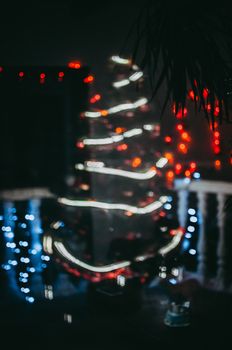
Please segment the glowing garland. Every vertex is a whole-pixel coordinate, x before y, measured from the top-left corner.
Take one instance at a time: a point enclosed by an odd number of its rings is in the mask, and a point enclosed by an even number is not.
[[[117,81],[112,84],[114,88],[118,89],[125,86],[129,85],[131,82],[135,82],[142,78],[143,76],[143,72],[141,71],[140,71],[133,73],[128,79],[124,79],[119,81]]]
[[[117,55],[118,56],[113,56],[111,57],[111,61],[117,64],[122,65],[126,65],[132,68],[133,71],[134,69],[134,73],[127,79],[125,79],[118,81],[117,81],[112,84],[114,88],[118,89],[125,86],[129,85],[129,84],[137,81],[142,78],[144,74],[139,68],[136,64],[132,65],[132,64],[131,60],[123,58]]]
[[[110,137],[104,138],[93,138],[95,139],[87,138],[83,139],[83,141],[84,145],[91,146],[103,145],[107,145],[120,142],[124,140],[126,138],[130,138],[143,134],[143,130],[140,128],[135,128],[131,130],[125,132],[120,135],[114,135]]]
[[[104,209],[105,210],[119,210],[129,212],[133,214],[142,215],[148,214],[158,210],[168,201],[168,197],[167,196],[163,196],[159,198],[159,200],[152,203],[144,207],[138,207],[129,205],[122,203],[111,203],[101,202],[90,200],[91,201],[77,200],[73,200],[66,198],[60,198],[59,197],[58,202],[64,205],[75,207]]]
[[[149,169],[148,171],[144,172],[134,172],[118,169],[106,167],[105,168],[104,163],[100,162],[93,162],[89,161],[85,163],[87,164],[83,164],[79,163],[75,165],[76,169],[81,171],[84,170],[88,172],[92,172],[96,173],[103,174],[118,176],[124,177],[137,180],[147,180],[151,179],[157,175],[157,171],[154,169]],[[156,167],[161,168],[163,168],[168,162],[169,161],[165,158],[161,158],[156,162]]]
[[[97,273],[102,274],[116,271],[118,270],[127,268],[131,266],[133,262],[128,260],[102,266],[94,266],[82,261],[71,254],[66,248],[62,242],[54,239],[50,236],[46,236],[50,238],[48,240],[53,242],[52,246],[53,245],[58,253],[60,255],[71,263],[77,266],[77,268],[81,268],[88,271],[92,273]],[[163,247],[158,250],[158,254],[162,255],[163,257],[178,247],[183,237],[183,230],[177,229],[173,238],[167,245]],[[139,263],[147,260],[148,259],[153,258],[156,254],[149,254],[135,257],[134,261]],[[43,243],[44,249],[47,253],[51,253],[50,246],[48,252],[46,244],[47,238]]]
[[[156,170],[147,170],[149,171],[143,173],[139,172],[132,172],[119,169],[118,169],[103,167],[102,168],[93,166],[86,166],[82,164],[77,164],[75,169],[81,170],[85,170],[85,171],[97,173],[102,174],[118,176],[124,177],[137,180],[148,180],[153,178],[157,174]]]
[[[143,128],[134,128],[123,133],[109,137],[103,138],[83,138],[81,142],[86,146],[90,146],[109,145],[115,143],[117,143],[122,141],[125,139],[130,138],[141,135],[144,133],[144,130],[150,132],[154,130],[155,125],[150,124],[146,124],[141,127]]]
[[[113,264],[105,266],[98,266],[100,267],[93,266],[82,261],[76,258],[68,252],[62,242],[54,241],[54,245],[58,252],[65,258],[76,265],[91,272],[98,273],[106,273],[114,271],[120,269],[128,267],[132,264],[128,261]]]
[[[131,60],[129,59],[119,57],[121,56],[115,55],[111,57],[111,60],[116,63],[122,65],[131,65]]]
[[[88,111],[84,113],[84,116],[88,118],[98,118],[104,116],[110,115],[118,113],[125,111],[133,110],[143,106],[147,104],[148,103],[148,99],[146,98],[141,98],[136,101],[135,102],[122,104],[112,107],[108,109],[95,112]]]

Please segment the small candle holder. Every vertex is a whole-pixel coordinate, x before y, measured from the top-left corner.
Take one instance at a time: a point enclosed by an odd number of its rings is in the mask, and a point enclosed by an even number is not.
[[[164,320],[164,324],[170,327],[186,327],[190,325],[190,306],[189,302],[180,303],[172,302],[171,303],[166,313]]]

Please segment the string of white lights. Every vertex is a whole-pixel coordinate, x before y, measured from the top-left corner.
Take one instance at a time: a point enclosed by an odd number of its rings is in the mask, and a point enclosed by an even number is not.
[[[123,79],[119,81],[114,82],[112,85],[117,89],[121,88],[122,87],[126,86],[133,82],[135,82],[142,78],[144,74],[143,73],[142,71],[139,71],[134,73],[127,79]]]
[[[107,167],[105,167],[104,163],[100,162],[93,162],[89,161],[84,164],[80,163],[76,164],[75,168],[78,170],[82,171],[84,170],[88,172],[92,172],[102,174],[118,176],[138,180],[147,180],[151,179],[157,175],[157,171],[156,170],[151,168],[145,172],[135,172],[118,169]],[[163,168],[168,162],[169,161],[165,158],[160,158],[156,163],[156,167],[161,168]]]
[[[97,112],[88,111],[84,113],[84,116],[90,118],[98,118],[103,116],[110,115],[122,112],[124,111],[133,110],[145,105],[148,103],[148,99],[143,97],[134,102],[121,104],[118,105],[110,108],[108,110],[96,111]]]
[[[134,72],[129,78],[120,80],[121,81],[117,81],[112,84],[113,86],[114,87],[118,89],[125,86],[129,85],[130,83],[135,82],[142,78],[144,74],[139,68],[136,64],[132,65],[132,61],[129,59],[123,58],[117,55],[118,56],[113,56],[111,57],[111,61],[117,64],[122,65],[126,65],[130,67]]]
[[[151,213],[160,209],[163,205],[165,203],[169,200],[167,196],[162,196],[156,201],[144,207],[138,207],[129,205],[122,203],[109,203],[90,200],[89,201],[81,200],[73,200],[66,198],[60,198],[59,197],[58,202],[64,205],[75,207],[97,208],[99,209],[110,210],[120,210],[132,213],[133,214],[142,215]]]
[[[79,267],[95,273],[106,273],[115,271],[120,269],[129,267],[132,263],[129,261],[125,261],[117,263],[104,266],[94,266],[84,262],[74,257],[65,247],[62,242],[56,241],[54,243],[55,248],[57,249],[58,253],[62,255],[63,257]]]
[[[171,242],[165,246],[160,249],[159,250],[159,254],[163,256],[167,255],[170,252],[177,248],[181,241],[183,236],[183,231],[179,230],[179,232],[177,229],[177,233],[174,236]]]
[[[95,266],[82,261],[74,256],[69,252],[61,241],[58,241],[50,236],[49,237],[52,242],[53,240],[53,245],[58,253],[60,255],[71,263],[75,265],[79,268],[81,268],[90,272],[97,273],[107,273],[111,272],[130,267],[132,265],[132,261],[123,261],[116,263],[111,264],[102,266]],[[163,247],[158,250],[158,254],[165,256],[173,250],[177,248],[181,242],[183,235],[183,231],[177,229],[173,238],[167,245]],[[153,258],[156,254],[146,254],[144,255],[135,257],[134,261],[139,263],[147,260]],[[47,253],[54,254],[54,249],[51,250]]]
[[[131,63],[131,60],[126,58],[123,58],[117,55],[113,55],[111,58],[111,60],[115,63],[122,65],[129,65],[130,67]]]
[[[127,138],[131,138],[135,136],[141,135],[143,132],[144,131],[140,128],[135,128],[131,130],[130,130],[118,135],[114,135],[110,137],[104,138],[87,138],[83,139],[83,141],[84,145],[91,146],[103,145],[107,145],[120,142]]]
[[[92,172],[102,174],[118,176],[138,180],[147,180],[151,179],[157,174],[156,170],[147,170],[149,171],[143,173],[139,172],[134,172],[111,168],[103,167],[102,168],[88,165],[78,164],[76,166],[77,171],[78,170],[84,170],[88,172]]]

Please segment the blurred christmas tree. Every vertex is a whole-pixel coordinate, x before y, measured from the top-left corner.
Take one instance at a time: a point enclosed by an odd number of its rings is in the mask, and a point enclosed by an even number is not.
[[[59,198],[58,202],[69,212],[68,217],[75,216],[80,225],[82,215],[85,215],[85,230],[81,234],[88,242],[89,261],[96,266],[122,261],[128,261],[136,260],[139,256],[146,260],[148,256],[166,255],[161,250],[168,245],[168,252],[177,247],[181,239],[182,232],[174,230],[178,228],[177,221],[168,219],[165,212],[165,208],[170,209],[171,205],[163,175],[163,168],[168,164],[168,160],[163,154],[160,133],[160,121],[155,115],[154,107],[150,106],[146,97],[146,89],[144,75],[137,65],[132,65],[130,60],[115,56],[110,58],[109,67],[110,73],[113,82],[103,101],[101,94],[93,86],[94,76],[86,77],[86,83],[91,83],[90,110],[83,113],[82,118],[83,128],[88,134],[78,139],[76,143],[77,152],[76,173],[68,194],[65,198]],[[64,245],[60,245],[58,251],[69,261],[70,256],[64,249]],[[72,262],[78,266],[79,262],[72,258]],[[174,239],[174,245],[169,247],[170,242]],[[80,226],[77,230],[80,235]],[[87,255],[81,257],[86,259]],[[79,257],[79,252],[75,250]]]

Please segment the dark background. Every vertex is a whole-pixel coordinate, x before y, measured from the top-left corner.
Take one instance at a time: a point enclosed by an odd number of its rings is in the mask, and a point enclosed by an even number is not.
[[[97,2],[85,2],[74,0],[51,0],[33,1],[23,0],[16,3],[12,2],[1,4],[0,19],[1,46],[0,65],[20,65],[65,66],[70,60],[79,60],[84,65],[89,66],[96,77],[95,84],[95,91],[107,96],[111,77],[107,69],[107,61],[110,56],[121,52],[125,55],[132,51],[131,40],[127,41],[128,34],[138,15],[143,2],[135,0],[127,2],[120,0],[116,2],[103,1]],[[192,134],[192,144],[191,149],[195,151],[190,155],[190,159],[203,163],[214,162],[210,145],[211,141],[209,135],[207,122],[202,115],[195,115],[193,111],[189,123],[189,128]],[[223,140],[222,145],[225,156],[225,162],[228,162],[230,151],[232,147],[231,132],[231,126],[223,125],[222,130]],[[168,112],[161,120],[161,125],[164,135],[172,133],[174,122],[173,117]],[[162,103],[162,92],[160,97],[154,100],[155,109],[157,113],[154,117],[159,120],[159,110]],[[226,172],[217,173],[213,176],[228,180],[230,176],[227,168]],[[136,31],[132,30],[132,38]],[[104,103],[107,108],[107,99]],[[41,123],[44,121],[41,116]]]

